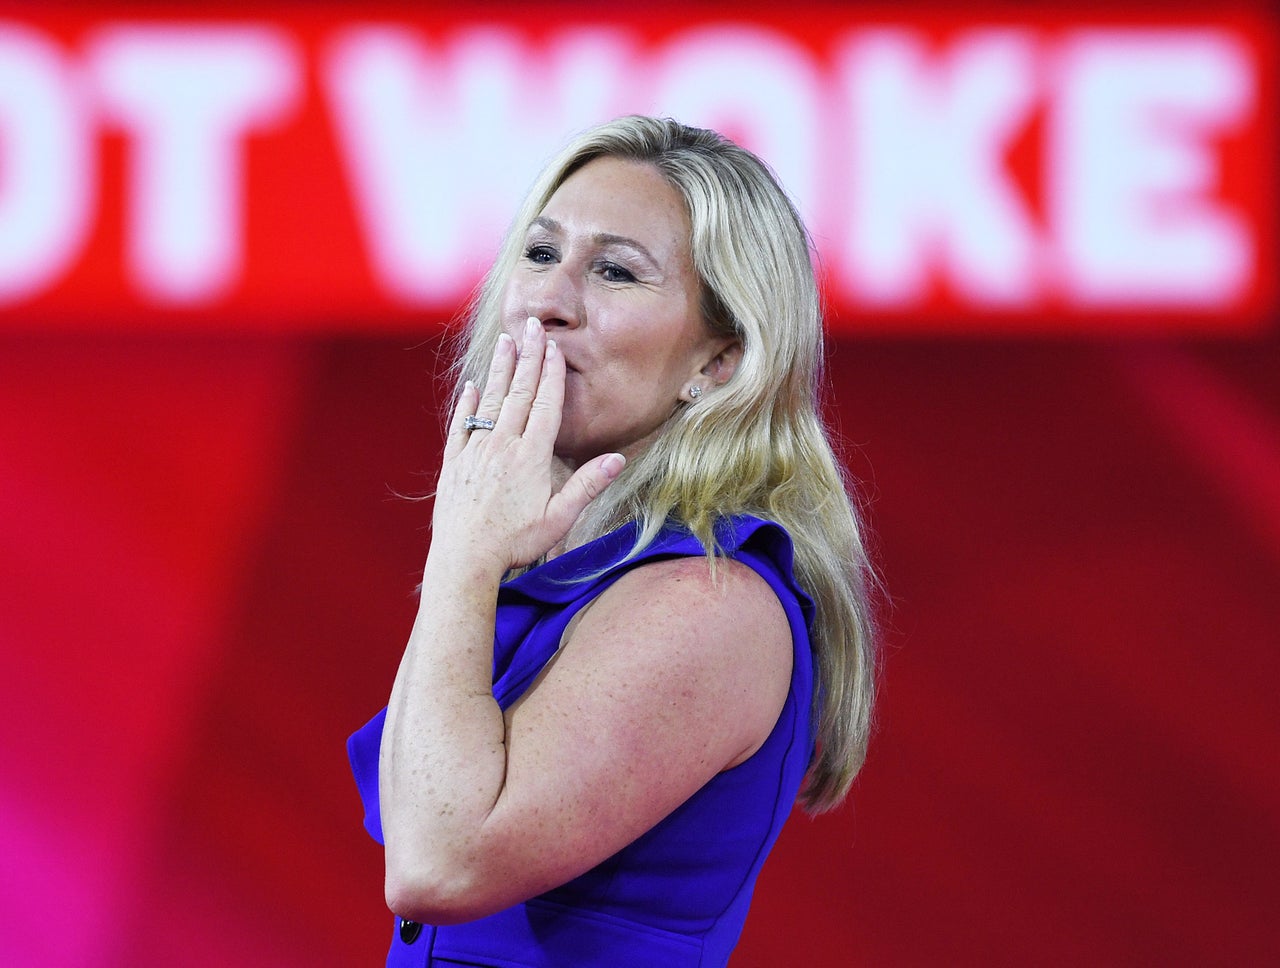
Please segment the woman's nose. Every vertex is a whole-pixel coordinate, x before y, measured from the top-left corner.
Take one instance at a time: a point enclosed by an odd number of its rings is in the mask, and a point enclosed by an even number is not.
[[[542,322],[545,329],[576,328],[582,323],[583,312],[580,289],[571,273],[571,267],[559,262],[543,270],[530,282],[525,310],[526,316],[537,316]]]

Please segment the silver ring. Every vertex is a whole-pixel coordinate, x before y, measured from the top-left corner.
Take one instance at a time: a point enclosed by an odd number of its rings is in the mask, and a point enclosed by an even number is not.
[[[464,430],[470,432],[477,430],[492,430],[495,426],[494,420],[473,415],[469,415],[464,419],[463,426]]]

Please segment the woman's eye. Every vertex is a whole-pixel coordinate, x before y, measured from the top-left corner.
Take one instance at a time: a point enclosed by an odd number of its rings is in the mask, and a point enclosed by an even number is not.
[[[545,264],[553,262],[556,257],[555,251],[549,246],[540,244],[528,247],[525,253],[525,258],[532,262],[540,264]]]
[[[603,263],[600,268],[601,274],[606,281],[611,282],[628,282],[636,280],[634,275],[627,269],[614,263]]]

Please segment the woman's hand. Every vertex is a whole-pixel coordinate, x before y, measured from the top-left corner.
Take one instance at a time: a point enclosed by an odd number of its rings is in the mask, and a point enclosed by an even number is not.
[[[435,499],[432,554],[480,556],[491,560],[499,572],[536,560],[562,540],[584,508],[620,473],[626,460],[619,454],[600,455],[577,469],[558,491],[554,448],[560,426],[565,390],[565,362],[554,341],[548,339],[538,318],[528,318],[518,355],[515,342],[504,332],[496,345],[483,397],[469,381],[463,389],[452,418]],[[493,430],[466,431],[464,423],[471,415],[495,421]]]

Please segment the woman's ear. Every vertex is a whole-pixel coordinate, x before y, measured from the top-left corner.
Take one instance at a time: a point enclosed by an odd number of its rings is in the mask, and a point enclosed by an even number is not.
[[[735,337],[724,341],[716,355],[700,370],[701,374],[709,379],[712,385],[717,386],[722,385],[730,379],[735,371],[742,355],[742,346],[740,340]]]

